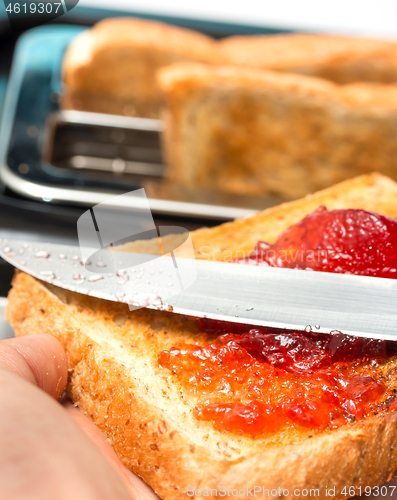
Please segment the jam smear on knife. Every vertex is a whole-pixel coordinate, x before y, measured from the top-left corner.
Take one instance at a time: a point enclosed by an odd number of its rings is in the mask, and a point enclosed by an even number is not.
[[[170,370],[186,389],[200,398],[200,403],[194,409],[194,416],[200,420],[212,421],[216,429],[233,433],[254,436],[276,431],[289,426],[318,430],[337,427],[370,414],[380,405],[391,410],[397,409],[397,405],[384,402],[393,400],[392,393],[375,370],[388,355],[389,344],[384,341],[348,336],[341,333],[325,334],[310,332],[283,332],[212,320],[199,319],[201,330],[217,338],[205,347],[192,344],[180,344],[160,353],[158,358],[160,365]],[[251,255],[235,262],[242,264],[264,265],[391,278],[397,278],[397,221],[375,213],[356,209],[328,211],[325,207],[321,207],[283,233],[272,246],[260,241]]]

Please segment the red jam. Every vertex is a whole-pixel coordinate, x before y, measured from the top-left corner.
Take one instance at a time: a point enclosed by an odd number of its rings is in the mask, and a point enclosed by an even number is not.
[[[215,342],[203,347],[186,344],[177,345],[159,355],[159,364],[170,370],[185,387],[200,398],[201,403],[195,407],[194,414],[197,419],[213,421],[217,430],[253,435],[276,431],[287,425],[322,429],[328,426],[335,427],[361,417],[380,401],[388,389],[383,383],[368,375],[360,375],[358,365],[366,359],[386,357],[386,342],[352,337],[340,333],[334,335],[298,333],[269,333],[266,329],[252,330],[243,334],[228,333],[218,337]]]
[[[272,246],[260,241],[252,254],[237,262],[286,268],[309,269],[326,272],[343,273],[390,278],[397,278],[397,221],[388,217],[364,210],[355,209],[335,210],[329,211],[324,207],[319,207],[317,210],[283,232]]]
[[[315,429],[334,428],[370,414],[378,408],[397,409],[397,405],[376,369],[368,368],[376,366],[388,355],[386,342],[349,336],[339,333],[327,335],[313,332],[287,332],[253,329],[245,325],[207,320],[198,320],[203,332],[217,337],[215,341],[205,346],[181,344],[159,354],[159,364],[170,370],[186,389],[201,401],[194,409],[194,416],[200,420],[212,421],[216,429],[233,433],[256,436],[290,427]],[[283,233],[273,246],[260,242],[254,251],[243,263],[305,269],[330,272],[346,273],[397,278],[397,221],[365,210],[339,210],[329,211],[323,206]]]

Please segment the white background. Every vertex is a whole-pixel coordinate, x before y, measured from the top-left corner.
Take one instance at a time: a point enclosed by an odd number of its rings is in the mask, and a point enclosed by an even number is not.
[[[313,30],[319,30],[331,32],[374,36],[397,39],[397,0],[246,0],[119,0],[80,0],[79,5],[84,6],[96,6],[106,8],[145,12],[196,18],[235,23]]]

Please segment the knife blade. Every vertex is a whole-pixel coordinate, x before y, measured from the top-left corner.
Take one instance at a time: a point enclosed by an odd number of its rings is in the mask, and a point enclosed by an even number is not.
[[[82,260],[79,247],[59,244],[28,242],[17,240],[0,240],[0,255],[11,264],[39,279],[68,290],[107,300],[126,302],[133,308],[145,307],[171,311],[178,314],[267,327],[325,333],[337,331],[347,334],[378,339],[397,340],[397,280],[389,279],[247,265],[196,260],[169,256],[157,256],[122,252],[111,249],[90,262],[86,259]],[[82,253],[90,256],[90,249],[85,249]]]

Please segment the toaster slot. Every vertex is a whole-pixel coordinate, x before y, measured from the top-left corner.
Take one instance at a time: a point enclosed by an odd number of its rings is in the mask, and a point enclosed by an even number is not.
[[[45,162],[55,168],[77,172],[97,172],[103,174],[144,178],[163,178],[164,170],[160,140],[160,134],[163,126],[161,121],[138,118],[72,111],[64,111],[50,116],[47,120],[43,153],[43,158]]]

